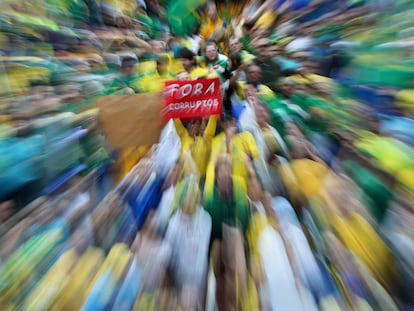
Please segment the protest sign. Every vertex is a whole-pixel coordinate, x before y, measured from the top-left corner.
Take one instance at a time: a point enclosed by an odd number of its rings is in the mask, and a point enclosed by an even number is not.
[[[166,82],[164,96],[164,103],[161,112],[164,121],[174,118],[186,119],[206,117],[212,115],[220,115],[222,111],[222,107],[220,89],[220,80],[217,78],[213,79],[203,79],[191,81],[170,81]]]
[[[113,148],[118,148],[135,147],[145,145],[151,145],[158,142],[162,127],[160,117],[160,113],[162,98],[162,94],[136,94],[138,95],[120,96],[108,96],[100,98],[95,104],[99,109],[99,119],[102,130],[109,144]]]

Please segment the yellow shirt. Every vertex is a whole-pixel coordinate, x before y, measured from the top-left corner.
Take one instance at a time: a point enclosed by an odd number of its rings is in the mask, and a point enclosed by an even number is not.
[[[151,75],[148,75],[139,80],[139,88],[141,92],[146,93],[156,93],[163,92],[165,87],[165,82],[168,81],[172,80],[175,78],[173,74],[168,73],[162,76],[161,76],[158,72]]]
[[[215,134],[217,121],[217,116],[210,116],[208,123],[206,127],[202,136],[192,137],[190,136],[180,120],[175,118],[174,122],[177,132],[180,137],[182,145],[182,154],[189,150],[200,174],[200,178],[203,179],[205,178],[208,161],[210,157],[211,146],[212,140]]]
[[[210,39],[216,30],[221,28],[223,24],[223,21],[219,18],[214,22],[208,19],[208,21],[201,29],[201,30],[200,34],[203,39],[206,40]]]
[[[212,76],[207,68],[195,67],[189,74],[190,81],[191,80],[204,79],[211,78]]]
[[[275,93],[268,87],[266,85],[260,84],[257,88],[257,93],[260,99],[265,101],[269,100],[273,100],[277,97]],[[247,86],[246,82],[242,81],[240,81],[237,86],[236,93],[237,94],[239,98],[243,99],[245,98],[244,94]]]
[[[231,142],[232,173],[233,176],[240,178],[243,182],[245,187],[247,187],[248,175],[246,168],[244,155],[246,155],[254,160],[259,159],[259,151],[253,136],[248,132],[243,132],[234,136]],[[215,174],[215,161],[219,155],[227,152],[226,142],[224,133],[221,133],[213,139],[212,144],[210,161],[207,167],[205,188],[205,192],[210,191],[211,194],[214,186]]]

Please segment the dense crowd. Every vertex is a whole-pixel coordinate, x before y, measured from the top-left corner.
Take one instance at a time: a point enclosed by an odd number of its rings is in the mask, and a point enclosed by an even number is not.
[[[412,212],[414,171],[412,118],[414,85],[411,41],[414,33],[403,20],[404,10],[413,9],[409,1],[254,0],[250,1],[57,1],[2,1],[0,44],[3,112],[0,116],[0,151],[9,157],[1,155],[0,220],[7,230],[2,232],[0,256],[0,304],[8,310],[249,310],[411,310],[414,284]],[[108,96],[130,96],[163,93],[167,81],[208,79],[219,78],[223,113],[202,118],[172,119],[164,126],[159,142],[151,146],[133,146],[117,150],[108,148],[99,126],[99,112],[94,105],[96,99]],[[70,179],[85,171],[90,174],[111,175],[110,182],[99,177],[99,196],[72,181],[61,194],[57,189],[64,183],[58,178]],[[33,203],[32,211],[11,225],[21,205],[40,196],[35,186],[50,190],[41,192],[48,202]],[[388,47],[390,24],[406,45]],[[56,148],[69,140],[77,142],[68,149]]]

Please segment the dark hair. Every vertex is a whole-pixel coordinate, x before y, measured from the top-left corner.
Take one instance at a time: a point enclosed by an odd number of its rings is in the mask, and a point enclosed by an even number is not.
[[[179,57],[177,58],[182,58],[190,60],[195,60],[195,55],[190,49],[183,47],[185,48],[181,48],[179,52]]]
[[[132,65],[132,66],[136,64],[137,62],[137,60],[135,58],[131,57],[125,57],[122,59],[122,63],[121,67],[127,67]]]
[[[229,59],[231,62],[231,70],[235,70],[239,68],[242,64],[242,58],[240,53],[230,53],[229,58]]]
[[[212,39],[208,40],[207,40],[204,45],[204,51],[208,50],[207,49],[207,46],[209,46],[213,45],[217,47],[218,47],[218,43],[214,40],[210,40]]]

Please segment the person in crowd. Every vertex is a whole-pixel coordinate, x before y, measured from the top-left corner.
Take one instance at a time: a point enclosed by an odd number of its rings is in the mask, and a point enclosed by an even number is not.
[[[247,82],[241,81],[238,84],[237,93],[240,98],[245,98],[252,93],[257,94],[262,101],[267,102],[274,100],[276,96],[274,92],[271,88],[264,84],[262,70],[260,66],[254,63],[252,63],[245,67],[246,81]]]
[[[169,70],[169,65],[170,61],[168,55],[164,53],[156,56],[156,71],[152,74],[148,74],[139,80],[139,85],[141,93],[158,93],[163,91],[165,87],[165,81],[175,80],[175,76]]]
[[[203,55],[200,59],[200,63],[203,68],[208,68],[211,74],[217,74],[220,78],[223,83],[226,79],[226,71],[228,71],[228,60],[227,56],[219,53],[217,43],[211,40],[209,40],[204,44]]]
[[[208,162],[210,157],[211,145],[213,139],[216,132],[217,116],[212,115],[208,119],[207,125],[203,129],[205,120],[193,120],[188,123],[186,129],[180,119],[174,119],[174,123],[178,134],[180,137],[182,145],[182,154],[188,151],[191,155],[199,172],[201,180],[204,180]]]
[[[254,43],[257,53],[255,63],[260,67],[262,74],[261,78],[262,78],[261,82],[268,87],[274,92],[278,92],[277,85],[278,81],[281,76],[281,72],[280,65],[273,58],[278,54],[275,50],[275,45],[271,44],[268,38],[260,38]]]
[[[208,69],[200,67],[197,63],[197,60],[195,54],[190,50],[186,48],[181,48],[179,55],[178,55],[183,67],[184,71],[187,73],[190,80],[204,79],[212,76]]]
[[[110,87],[108,93],[116,95],[125,95],[137,93],[140,91],[139,86],[139,76],[135,73],[135,69],[137,62],[136,57],[127,56],[123,58],[121,64],[120,68],[120,72],[117,78],[115,78]]]
[[[229,38],[228,46],[229,44],[229,55],[234,54],[232,53],[240,54],[243,63],[247,63],[253,60],[254,59],[254,55],[250,54],[250,53],[243,49],[243,45],[239,37],[235,36],[233,36]]]
[[[217,8],[215,2],[210,0],[211,1],[208,1],[206,6],[207,16],[208,17],[206,22],[201,27],[200,34],[202,39],[205,40],[209,40],[215,33],[215,32],[219,31],[223,28],[227,28],[224,22],[222,21],[218,15]]]
[[[212,227],[212,221],[210,216],[200,205],[200,191],[197,179],[193,176],[189,176],[179,184],[176,193],[177,211],[170,220],[166,234],[164,239],[171,245],[172,253],[170,264],[171,277],[182,298],[186,298],[185,304],[190,304],[193,306],[189,310],[203,309],[204,301],[204,293],[206,288],[209,244]],[[190,297],[185,297],[184,293],[190,290],[193,294],[190,301],[186,301]]]
[[[212,234],[211,238],[212,246],[212,257],[214,272],[217,282],[216,296],[219,310],[231,310],[240,304],[241,298],[244,292],[246,292],[247,276],[245,254],[243,242],[243,235],[247,229],[249,216],[247,193],[245,186],[241,180],[233,174],[232,159],[229,154],[224,153],[219,156],[214,164],[215,176],[213,192],[209,195],[205,194],[205,207],[212,219]]]
[[[156,220],[154,211],[151,211],[147,217],[141,231],[137,234],[131,247],[131,251],[134,252],[137,260],[138,266],[142,274],[142,279],[141,291],[144,293],[152,293],[162,287],[166,282],[168,265],[172,252],[171,246],[158,234]]]
[[[215,162],[221,154],[226,153],[230,155],[232,159],[232,163],[233,175],[239,177],[244,184],[247,185],[248,179],[248,175],[244,161],[244,155],[246,155],[255,162],[259,159],[259,151],[253,136],[248,132],[244,132],[238,133],[236,122],[234,118],[230,115],[224,115],[220,122],[222,132],[213,139],[210,160],[207,167],[206,180],[204,191],[205,195],[210,195],[214,189],[215,171]]]

